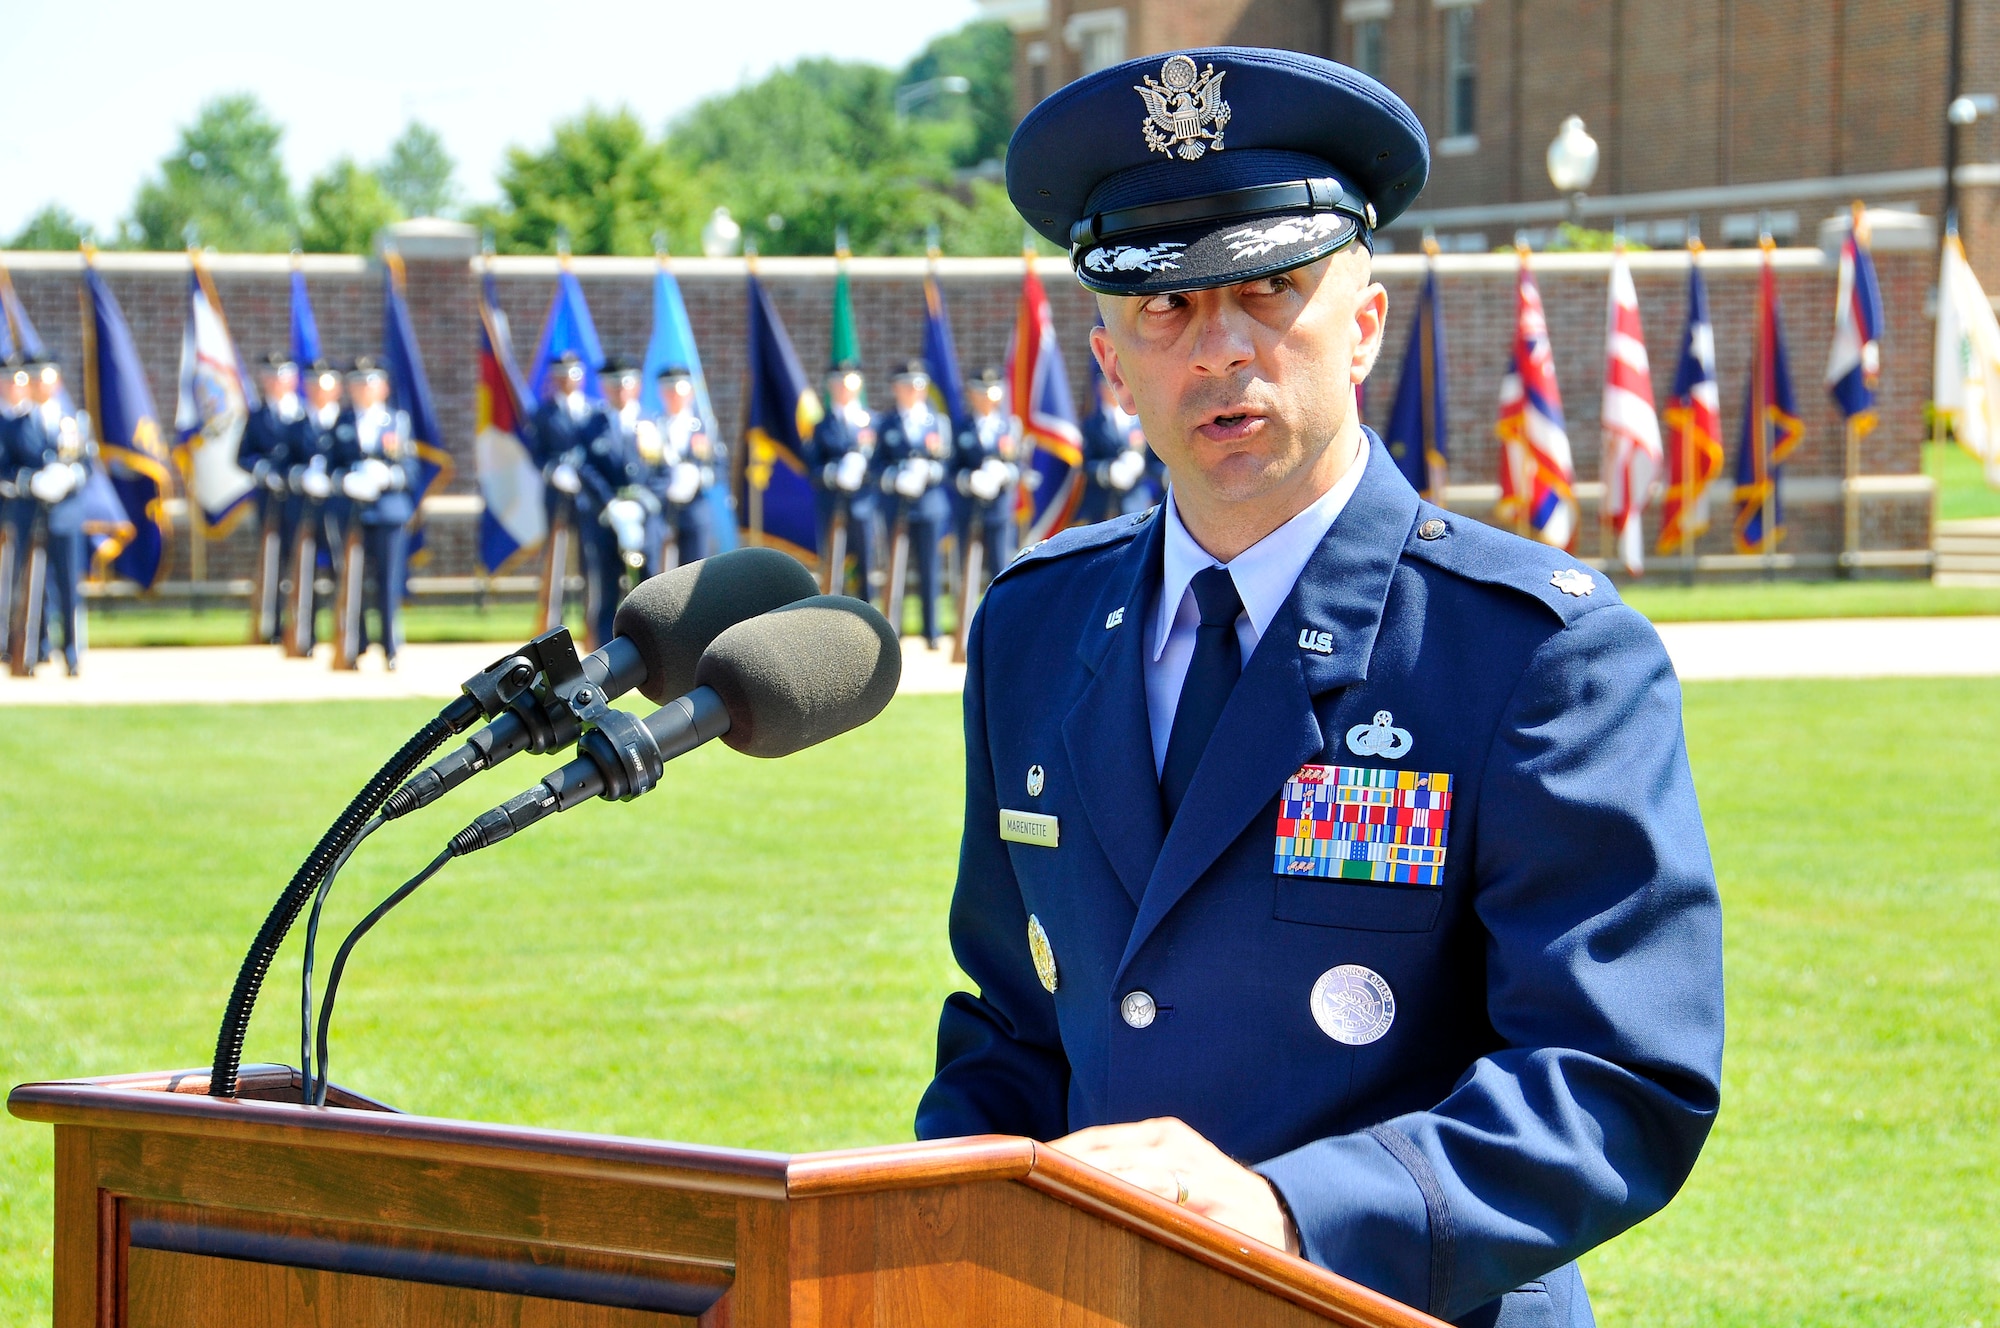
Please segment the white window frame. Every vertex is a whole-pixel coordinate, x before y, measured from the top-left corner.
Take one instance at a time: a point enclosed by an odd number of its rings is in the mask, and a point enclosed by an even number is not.
[[[1435,0],[1435,7],[1442,12],[1445,25],[1443,48],[1444,81],[1443,92],[1444,127],[1448,131],[1439,145],[1454,144],[1461,153],[1477,148],[1477,107],[1478,67],[1476,35],[1468,35],[1468,43],[1472,49],[1460,52],[1454,51],[1453,26],[1463,21],[1471,34],[1477,0]],[[1461,75],[1469,76],[1473,90],[1472,104],[1468,109],[1468,123],[1460,123],[1454,118],[1458,107],[1458,81]],[[1465,56],[1464,63],[1457,62],[1454,56]]]
[[[1064,44],[1079,54],[1080,74],[1088,74],[1126,59],[1127,17],[1124,8],[1106,8],[1073,13],[1066,22],[1063,31]],[[1114,48],[1110,59],[1093,64],[1088,57],[1092,44],[1103,42]]]

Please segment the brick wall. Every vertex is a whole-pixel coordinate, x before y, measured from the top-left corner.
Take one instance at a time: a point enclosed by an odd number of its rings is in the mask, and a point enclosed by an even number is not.
[[[1817,250],[1781,252],[1779,283],[1806,440],[1789,468],[1791,551],[1826,553],[1839,547],[1839,509],[1833,495],[1843,460],[1840,422],[1820,382],[1830,336],[1835,272]],[[1498,475],[1492,424],[1512,326],[1514,263],[1507,255],[1441,259],[1449,364],[1453,483],[1486,486]],[[466,263],[411,261],[407,263],[412,314],[456,472],[453,493],[476,493],[471,447],[478,333],[476,275]],[[1877,255],[1887,312],[1880,426],[1866,442],[1864,473],[1916,476],[1929,376],[1931,326],[1924,309],[1931,259],[1922,252]],[[1536,258],[1580,482],[1597,479],[1606,261],[1601,254]],[[677,266],[724,436],[740,435],[745,366],[745,289],[741,262],[690,260]],[[186,276],[185,263],[169,255],[104,255],[98,263],[129,317],[163,421],[173,412]],[[881,383],[894,365],[922,350],[922,264],[910,260],[858,259],[850,269],[865,369]],[[1021,281],[1018,261],[945,260],[941,273],[962,366],[969,375],[1003,361]],[[1753,252],[1710,253],[1705,267],[1717,337],[1725,435],[1733,460],[1748,362],[1757,270]],[[380,350],[381,276],[358,259],[308,259],[308,281],[327,353],[337,359]],[[288,280],[284,259],[222,255],[209,264],[239,346],[248,359],[287,344]],[[644,260],[578,259],[574,262],[607,352],[638,359],[650,332],[652,268]],[[830,329],[832,263],[827,259],[766,260],[760,271],[809,373],[826,365]],[[15,287],[55,353],[73,366],[80,350],[78,261],[70,255],[10,255]],[[1685,313],[1686,259],[1681,253],[1633,255],[1658,396],[1669,390]],[[552,260],[501,259],[495,278],[521,360],[530,356],[556,282]],[[1377,262],[1392,305],[1388,348],[1367,393],[1367,419],[1380,428],[1389,410],[1407,326],[1400,318],[1421,282],[1422,260],[1399,254]],[[1090,391],[1087,333],[1095,308],[1058,261],[1042,266],[1073,388],[1081,400]],[[1928,548],[1930,497],[1913,492],[1868,500],[1868,548]],[[462,512],[431,522],[432,572],[462,574],[472,571],[474,522]],[[211,548],[210,576],[247,576],[248,544],[241,536]],[[1728,524],[1720,512],[1703,552],[1727,552]],[[186,539],[177,540],[169,580],[187,577]],[[1596,551],[1587,531],[1581,551]]]

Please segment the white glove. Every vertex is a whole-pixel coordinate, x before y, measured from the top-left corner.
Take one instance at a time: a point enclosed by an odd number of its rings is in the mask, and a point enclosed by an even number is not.
[[[1000,486],[995,476],[988,469],[982,468],[970,473],[968,488],[972,496],[983,502],[990,502],[998,496]]]
[[[1127,450],[1112,461],[1109,467],[1109,486],[1120,491],[1130,491],[1143,474],[1145,463],[1141,454],[1133,450]]]
[[[332,486],[330,476],[322,469],[308,469],[303,474],[300,481],[301,492],[317,500],[322,500],[330,495]]]
[[[691,462],[682,461],[672,468],[667,491],[668,500],[677,505],[686,505],[697,497],[701,488],[701,468]]]
[[[78,480],[74,467],[69,463],[53,462],[34,472],[29,482],[30,493],[41,503],[52,505],[62,502],[77,486]]]
[[[634,430],[636,447],[642,461],[649,466],[658,467],[664,458],[664,444],[656,424],[652,420],[640,419]]]
[[[582,486],[580,476],[575,467],[567,462],[563,462],[554,467],[550,476],[550,483],[560,492],[573,495],[580,492]]]
[[[834,485],[845,492],[852,493],[859,490],[866,478],[867,458],[858,452],[844,453],[835,466]]]
[[[645,540],[646,510],[640,502],[629,498],[617,498],[606,504],[602,518],[604,524],[612,530],[621,551],[623,561],[630,567],[643,567],[645,560],[644,544]]]
[[[342,475],[342,491],[348,498],[364,504],[376,501],[389,486],[391,475],[389,467],[383,462],[374,458],[367,458]]]
[[[914,500],[923,495],[928,485],[930,463],[918,460],[904,462],[897,470],[894,482],[894,491],[905,499]]]

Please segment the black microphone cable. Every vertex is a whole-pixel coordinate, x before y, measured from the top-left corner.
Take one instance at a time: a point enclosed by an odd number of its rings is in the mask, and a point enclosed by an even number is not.
[[[388,896],[350,931],[337,952],[329,972],[327,986],[319,1014],[316,1035],[318,1067],[317,1085],[308,1082],[308,1099],[313,1106],[324,1106],[329,1089],[328,1066],[329,1029],[339,985],[349,956],[360,939],[393,908],[407,898],[432,877],[455,855],[454,849],[448,846],[424,868]]]
[[[310,1100],[311,1088],[314,1081],[312,1051],[313,1021],[312,982],[317,935],[324,905],[336,878],[361,843],[385,823],[383,815],[379,813],[367,822],[343,850],[317,888],[305,930],[300,991],[301,1015],[300,1038],[300,1066],[306,1101]]]

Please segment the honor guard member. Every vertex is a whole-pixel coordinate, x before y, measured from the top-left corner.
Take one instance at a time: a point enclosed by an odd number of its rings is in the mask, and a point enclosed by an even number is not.
[[[0,651],[8,640],[17,575],[33,509],[32,500],[26,496],[29,473],[18,463],[18,439],[32,405],[30,393],[31,378],[24,358],[17,354],[9,356],[0,367]]]
[[[1147,444],[1138,416],[1122,409],[1110,384],[1097,374],[1098,407],[1083,421],[1082,432],[1085,490],[1077,510],[1076,524],[1096,523],[1116,516],[1135,514],[1153,505],[1165,488],[1164,467],[1159,466]]]
[[[909,361],[892,379],[893,408],[877,421],[881,475],[879,484],[889,505],[889,529],[892,535],[890,578],[895,579],[893,535],[904,535],[908,564],[914,564],[920,597],[923,634],[930,649],[938,648],[937,599],[940,590],[939,545],[951,518],[951,505],[945,479],[952,448],[949,423],[937,415],[928,402],[929,375],[922,361]],[[886,617],[900,630],[903,604],[892,603]]]
[[[346,416],[342,373],[328,361],[318,359],[305,373],[305,415],[292,433],[292,446],[271,462],[274,470],[282,468],[286,497],[283,511],[286,613],[291,617],[290,640],[297,653],[310,654],[316,639],[317,570],[322,557],[330,561],[339,551],[338,511],[333,501],[332,460]]]
[[[1011,422],[1001,408],[1006,390],[1000,370],[989,367],[976,379],[966,383],[965,398],[972,420],[957,436],[952,463],[954,487],[964,500],[960,518],[959,541],[962,561],[974,535],[984,541],[984,576],[989,577],[1012,557],[1015,538],[1015,505],[1019,475],[1017,440]]]
[[[614,539],[617,553],[614,596],[620,600],[628,587],[659,567],[664,530],[661,505],[649,484],[653,473],[641,444],[642,433],[652,436],[657,455],[658,430],[640,418],[641,366],[614,357],[607,359],[601,373],[610,425],[605,436],[611,453],[623,459],[623,481],[606,504],[601,518]]]
[[[709,493],[717,481],[724,458],[700,414],[692,374],[684,366],[670,366],[662,371],[657,382],[663,411],[658,426],[665,458],[667,517],[674,530],[679,564],[706,559],[714,550],[714,509]]]
[[[936,1074],[916,1113],[919,1137],[1025,1134],[1206,1216],[1448,1320],[1514,1327],[1592,1322],[1575,1258],[1662,1207],[1686,1179],[1718,1109],[1723,1019],[1719,902],[1684,747],[1677,681],[1654,630],[1601,576],[1567,555],[1421,501],[1355,413],[1355,391],[1381,350],[1388,297],[1369,275],[1371,234],[1414,201],[1428,173],[1424,128],[1392,92],[1357,72],[1302,53],[1220,47],[1148,57],[1086,76],[1032,109],[1007,152],[1008,191],[1033,229],[1067,248],[1104,321],[1091,346],[1123,409],[1140,417],[1173,482],[1161,508],[1061,533],[1024,553],[996,580],[972,626],[966,687],[967,811],[950,935],[973,988],[944,1002]]]
[[[576,354],[567,351],[547,368],[541,399],[533,414],[534,443],[542,470],[551,554],[561,551],[572,535],[587,544],[577,513],[582,482],[576,461],[587,447],[610,426],[604,409],[590,400],[584,392],[585,366]],[[557,607],[566,598],[567,554],[547,573],[554,579],[547,589]]]
[[[259,400],[250,412],[238,449],[238,462],[257,486],[258,557],[260,561],[255,580],[260,600],[251,606],[254,639],[269,644],[281,642],[285,551],[290,548],[292,532],[287,521],[288,497],[286,478],[293,455],[299,450],[305,407],[299,395],[298,367],[288,354],[273,351],[260,362],[257,373]]]
[[[405,584],[410,524],[416,514],[416,494],[420,473],[406,413],[389,409],[390,386],[386,372],[373,360],[363,356],[348,375],[349,416],[336,432],[336,452],[332,460],[338,470],[341,493],[351,503],[347,521],[361,532],[365,594],[375,600],[380,626],[379,637],[387,669],[394,671],[403,640],[400,613]],[[364,611],[357,640],[357,652],[365,652],[369,642]]]
[[[16,624],[26,635],[29,660],[42,659],[49,618],[53,618],[62,638],[67,673],[73,677],[79,673],[82,638],[81,587],[85,569],[84,490],[97,450],[88,415],[66,409],[60,365],[48,359],[28,362],[30,408],[13,429],[11,469],[20,479],[26,529],[18,545],[17,576],[25,574],[34,540],[42,537],[46,551],[45,610],[38,622]]]
[[[854,554],[858,577],[857,597],[872,600],[871,576],[881,517],[879,442],[874,419],[862,401],[866,381],[855,361],[840,361],[830,367],[826,381],[828,408],[813,430],[805,459],[822,518],[822,548],[832,552],[831,530],[837,518],[845,523],[845,551]],[[844,567],[832,569],[827,582],[831,594],[846,594]]]

